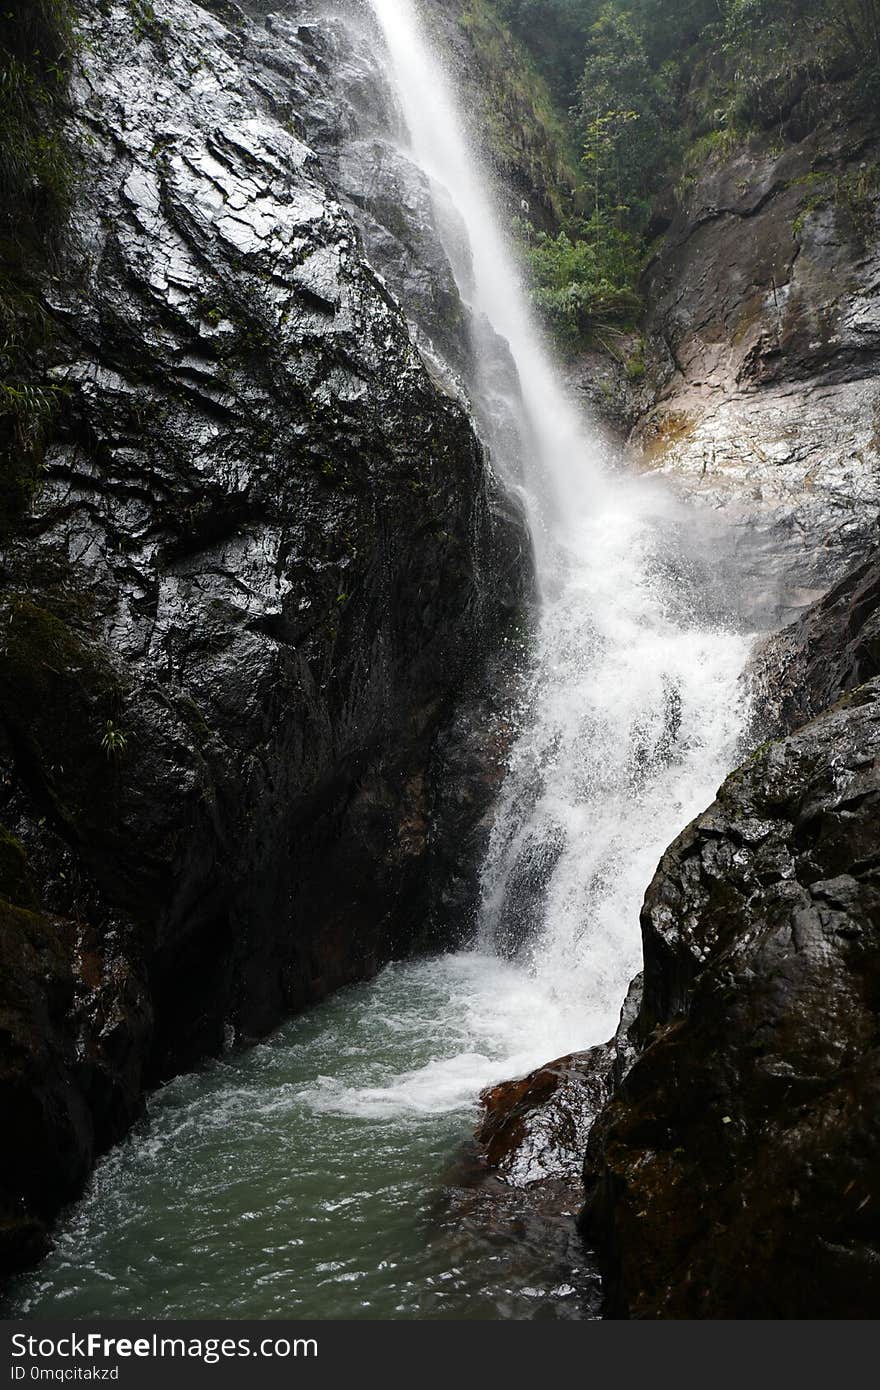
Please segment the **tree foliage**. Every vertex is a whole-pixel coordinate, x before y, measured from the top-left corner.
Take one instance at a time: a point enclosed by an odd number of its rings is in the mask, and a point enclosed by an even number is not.
[[[566,231],[554,237],[542,232],[530,240],[526,252],[534,290],[534,300],[562,344],[573,347],[615,328],[632,324],[642,306],[634,287],[638,271],[638,248],[632,237],[594,218],[578,227],[569,235]]]
[[[657,190],[757,134],[800,140],[827,104],[848,99],[862,115],[880,112],[880,0],[495,0],[509,24],[529,46],[559,98],[568,106],[582,155],[582,202],[589,211],[589,221],[567,225],[559,238],[533,238],[528,250],[537,301],[565,340],[591,332],[591,325],[631,316]]]

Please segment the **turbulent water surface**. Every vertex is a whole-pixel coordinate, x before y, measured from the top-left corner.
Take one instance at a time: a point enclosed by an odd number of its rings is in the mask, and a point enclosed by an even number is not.
[[[355,987],[283,1028],[270,1041],[177,1080],[153,1097],[145,1123],[98,1168],[88,1195],[63,1224],[56,1250],[16,1291],[13,1312],[29,1317],[176,1316],[363,1318],[582,1316],[591,1285],[577,1268],[578,1252],[556,1269],[543,1241],[534,1250],[516,1229],[485,1231],[467,1218],[466,1193],[444,1193],[444,1174],[473,1121],[475,1088],[542,1061],[573,1041],[531,974],[484,954],[468,953],[425,962],[391,966],[371,985]]]
[[[480,170],[467,149],[452,90],[408,0],[371,0],[415,157],[466,226],[472,251],[459,282],[475,318],[508,341],[521,387],[509,404],[520,438],[509,458],[510,434],[492,438],[492,410],[471,385],[495,466],[522,498],[532,526],[540,600],[533,654],[483,877],[483,915],[473,951],[394,967],[284,1027],[269,1041],[174,1082],[153,1099],[142,1127],[100,1166],[86,1199],[67,1217],[55,1252],[16,1291],[15,1310],[30,1315],[475,1317],[591,1316],[596,1292],[570,1231],[555,1243],[516,1218],[482,1228],[447,1171],[472,1126],[480,1088],[610,1036],[629,980],[639,966],[639,904],[660,854],[688,820],[708,803],[735,759],[746,713],[739,682],[748,645],[728,613],[711,546],[685,511],[603,458],[595,436],[568,401],[530,315]]]

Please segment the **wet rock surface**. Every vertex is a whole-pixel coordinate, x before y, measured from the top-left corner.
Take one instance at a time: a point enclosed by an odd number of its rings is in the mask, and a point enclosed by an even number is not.
[[[94,1159],[136,1116],[145,1087],[352,980],[366,977],[393,954],[447,942],[466,925],[480,826],[496,779],[498,710],[485,697],[485,663],[522,600],[528,556],[521,528],[505,517],[461,398],[424,362],[398,304],[365,255],[360,233],[306,136],[342,146],[359,135],[350,108],[327,94],[327,35],[304,5],[267,24],[262,6],[159,0],[150,8],[112,2],[82,15],[83,46],[72,86],[72,131],[82,164],[60,269],[44,288],[61,346],[54,372],[64,400],[32,512],[4,543],[0,677],[2,866],[2,1099],[17,1138],[3,1150],[0,1255],[7,1268],[34,1258],[57,1206],[76,1195]],[[458,887],[441,894],[454,862]]]
[[[592,1126],[637,1057],[635,1026],[642,998],[643,977],[641,973],[632,980],[623,1004],[616,1033],[608,1043],[562,1057],[521,1078],[488,1088],[480,1095],[484,1114],[475,1132],[475,1153],[480,1169],[509,1188],[529,1192],[541,1199],[547,1194],[564,1192],[566,1202],[581,1182],[584,1150]]]
[[[488,1167],[504,1182],[514,1188],[525,1188],[540,1183],[579,1180],[583,1153],[592,1122],[608,1098],[613,1056],[612,1044],[552,1061],[521,1080],[502,1083],[484,1092],[481,1098],[485,1113],[475,1136]]]
[[[503,1260],[511,1270],[514,1284],[524,1281],[536,1317],[559,1319],[594,1319],[601,1316],[602,1289],[599,1265],[579,1235],[578,1218],[582,1202],[582,1159],[590,1127],[610,1095],[615,1059],[614,1043],[555,1060],[523,1078],[490,1087],[481,1096],[483,1113],[472,1143],[465,1148],[447,1174],[432,1213],[431,1240],[461,1254],[470,1264]]]
[[[478,151],[484,168],[490,171],[502,205],[510,218],[526,215],[533,224],[553,233],[570,214],[574,188],[578,181],[578,153],[564,122],[557,116],[553,97],[522,44],[511,35],[496,4],[462,4],[462,0],[435,0],[423,9],[425,21],[434,31],[460,91],[469,140]]]
[[[714,804],[666,852],[646,896],[642,920],[645,961],[643,1000],[631,1035],[640,1052],[590,1133],[586,1162],[585,1234],[601,1254],[606,1279],[606,1313],[641,1318],[846,1318],[875,1316],[879,1305],[877,1156],[880,1149],[877,961],[880,957],[877,851],[880,828],[880,682],[873,679],[789,737],[760,751],[724,784]]]
[[[691,177],[665,212],[666,235],[645,275],[647,358],[655,399],[634,430],[634,442],[645,449],[647,463],[711,509],[722,509],[734,526],[742,556],[754,555],[762,586],[752,597],[756,625],[771,627],[793,619],[860,559],[872,542],[880,498],[880,460],[877,425],[880,411],[880,248],[875,177],[878,153],[877,125],[866,112],[858,118],[834,111],[807,135],[776,148],[763,144],[713,163]]]
[[[876,551],[837,585],[794,624],[764,642],[753,657],[751,674],[755,696],[755,725],[759,738],[790,732],[829,706],[840,694],[851,690],[880,674],[880,562]]]
[[[524,1077],[485,1089],[481,1096],[483,1113],[470,1146],[452,1173],[437,1210],[440,1237],[448,1239],[448,1225],[454,1221],[462,1239],[502,1250],[511,1247],[526,1265],[531,1260],[545,1285],[554,1272],[558,1281],[552,1293],[553,1312],[543,1316],[595,1319],[602,1316],[603,1296],[600,1261],[578,1231],[583,1199],[583,1157],[590,1131],[637,1054],[632,1033],[641,997],[641,974],[631,984],[615,1036],[609,1043],[555,1060]]]

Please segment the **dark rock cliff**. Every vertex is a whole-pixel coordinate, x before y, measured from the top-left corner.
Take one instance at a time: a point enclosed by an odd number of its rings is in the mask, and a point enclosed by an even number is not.
[[[526,217],[535,225],[552,232],[571,215],[580,179],[576,141],[527,48],[515,38],[493,0],[433,0],[422,8],[426,22],[435,28],[462,95],[469,137],[494,176],[502,202],[510,217]]]
[[[329,59],[346,41],[296,3],[267,25],[261,4],[156,0],[151,6],[111,0],[82,10],[68,134],[79,161],[72,211],[40,290],[56,332],[52,370],[61,403],[33,503],[4,537],[0,605],[0,895],[2,969],[0,1095],[8,1135],[0,1168],[0,1259],[11,1268],[36,1256],[54,1211],[76,1194],[96,1157],[136,1116],[144,1087],[346,983],[367,976],[392,955],[453,938],[465,928],[474,830],[485,810],[494,768],[484,703],[475,729],[465,713],[522,597],[528,562],[521,532],[495,508],[494,486],[459,392],[421,357],[399,306],[365,256],[360,233],[325,172],[358,134],[356,109],[333,99]]]
[[[754,656],[751,673],[755,704],[755,726],[760,738],[790,732],[826,708],[842,694],[880,675],[880,560],[875,551],[794,624],[764,642]]]

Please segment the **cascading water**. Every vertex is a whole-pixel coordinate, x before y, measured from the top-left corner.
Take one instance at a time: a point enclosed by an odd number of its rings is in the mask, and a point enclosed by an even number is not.
[[[444,1229],[432,1206],[444,1159],[468,1132],[480,1088],[609,1037],[639,955],[638,906],[660,853],[691,816],[707,804],[734,760],[745,714],[739,683],[748,641],[713,615],[711,568],[702,565],[686,516],[655,490],[621,473],[568,399],[531,316],[483,174],[470,152],[449,80],[430,48],[412,0],[368,0],[381,29],[415,158],[437,189],[438,213],[452,201],[468,234],[470,257],[450,240],[447,250],[476,321],[507,340],[520,382],[506,403],[518,440],[515,459],[506,456],[501,435],[488,441],[496,468],[523,498],[533,534],[540,601],[531,666],[484,870],[482,928],[472,951],[400,966],[287,1024],[269,1041],[174,1082],[150,1101],[148,1120],[99,1167],[89,1192],[62,1227],[56,1251],[20,1286],[8,1311],[29,1316],[482,1317],[583,1316],[583,1302],[564,1271],[540,1250],[462,1235],[462,1220]]]
[[[431,52],[412,0],[368,0],[381,26],[390,57],[393,80],[411,138],[411,153],[438,190],[445,190],[467,233],[467,254],[463,261],[454,237],[447,237],[447,250],[464,298],[471,299],[472,307],[509,346],[518,374],[518,390],[506,403],[508,412],[521,423],[523,475],[500,453],[497,461],[508,482],[522,484],[537,555],[537,577],[540,585],[553,583],[565,517],[588,510],[601,477],[595,444],[586,438],[578,415],[567,398],[529,310],[511,250],[502,233],[486,179],[471,153],[450,83],[438,58]],[[438,205],[438,225],[443,233],[443,204]]]
[[[604,466],[598,436],[572,405],[531,315],[488,185],[468,146],[450,83],[428,44],[413,0],[369,0],[383,31],[415,158],[456,208],[466,227],[474,271],[460,286],[474,308],[507,341],[516,366],[525,427],[516,477],[531,523],[541,604],[531,680],[485,867],[482,945],[519,957],[567,1029],[563,1040],[572,1048],[603,1040],[612,1030],[627,982],[639,965],[639,902],[660,854],[677,832],[710,798],[731,763],[744,716],[737,684],[748,644],[730,631],[703,625],[692,598],[686,618],[670,589],[688,576],[682,556],[669,572],[679,529],[671,503]],[[504,473],[503,451],[493,455]]]

